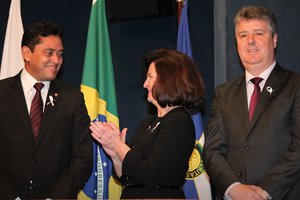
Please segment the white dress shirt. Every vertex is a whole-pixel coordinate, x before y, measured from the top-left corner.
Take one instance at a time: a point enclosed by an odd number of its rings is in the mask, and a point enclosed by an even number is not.
[[[28,73],[28,71],[24,68],[21,73],[21,81],[23,90],[25,97],[28,113],[30,113],[30,109],[32,100],[36,92],[36,90],[33,86],[36,84],[34,83],[41,82],[39,81],[38,81]],[[41,81],[44,84],[44,86],[41,91],[41,94],[43,102],[43,111],[45,107],[46,98],[49,90],[50,85],[50,81]]]
[[[262,92],[262,88],[263,89],[266,82],[271,72],[274,68],[276,64],[276,61],[274,61],[267,69],[257,76],[254,76],[247,71],[245,71],[246,80],[247,94],[248,109],[250,104],[250,99],[254,89],[254,84],[250,81],[252,78],[259,77],[264,79],[259,83],[259,85]]]

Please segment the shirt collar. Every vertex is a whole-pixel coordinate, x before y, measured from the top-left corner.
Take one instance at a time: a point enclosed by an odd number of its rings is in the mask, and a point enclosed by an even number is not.
[[[276,63],[275,59],[274,62],[265,70],[260,74],[258,76],[254,76],[247,71],[245,71],[246,79],[246,83],[248,83],[251,79],[255,77],[259,77],[263,78],[263,81],[266,81],[269,76],[271,72],[274,68],[276,64]]]
[[[46,89],[46,91],[48,91],[50,86],[50,81],[38,81],[33,77],[32,77],[26,69],[27,68],[23,68],[22,72],[21,73],[21,80],[23,88],[24,91],[27,92],[33,89],[34,84],[38,82],[42,82],[44,85],[43,89],[42,90]]]

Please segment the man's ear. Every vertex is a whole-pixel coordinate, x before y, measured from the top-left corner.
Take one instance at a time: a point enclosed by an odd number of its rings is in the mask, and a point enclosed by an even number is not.
[[[25,46],[24,45],[21,49],[23,58],[25,61],[26,62],[30,61],[32,53],[29,47]]]
[[[275,49],[277,46],[278,36],[277,32],[273,37],[273,43]]]

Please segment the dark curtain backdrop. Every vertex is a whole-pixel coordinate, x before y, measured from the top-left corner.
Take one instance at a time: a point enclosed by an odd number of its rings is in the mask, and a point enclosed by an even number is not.
[[[148,18],[140,18],[128,20],[111,21],[108,23],[110,35],[113,62],[115,75],[118,110],[121,129],[125,126],[129,128],[128,132],[129,140],[132,135],[140,120],[149,114],[149,107],[146,101],[146,91],[142,88],[143,81],[141,60],[144,55],[150,51],[161,47],[175,49],[177,41],[176,0],[172,3],[173,15],[152,17]],[[22,17],[24,27],[33,22],[47,20],[58,24],[64,28],[64,64],[61,72],[58,77],[68,84],[78,89],[81,82],[88,24],[92,0],[53,0],[49,1],[33,0],[21,0]],[[189,0],[190,7],[189,12],[191,37],[193,49],[194,59],[203,75],[206,87],[206,105],[204,113],[204,124],[206,121],[214,87],[213,33],[213,1],[209,0]],[[10,4],[10,0],[0,0],[0,54],[2,59],[2,51],[9,9]],[[107,15],[111,14],[107,9]]]

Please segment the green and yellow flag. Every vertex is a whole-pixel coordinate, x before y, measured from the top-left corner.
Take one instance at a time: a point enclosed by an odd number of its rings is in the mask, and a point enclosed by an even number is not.
[[[115,124],[119,127],[119,123],[115,90],[114,75],[111,54],[110,42],[109,38],[105,8],[105,0],[93,0],[92,8],[90,17],[88,33],[85,56],[81,87],[81,91],[83,92],[89,116],[93,120],[113,122]],[[100,145],[95,141],[93,145],[94,153],[94,162],[93,171],[88,181],[83,189],[78,196],[78,199],[120,199],[121,186],[115,182],[111,176],[112,168],[112,163],[109,157],[105,153]]]

